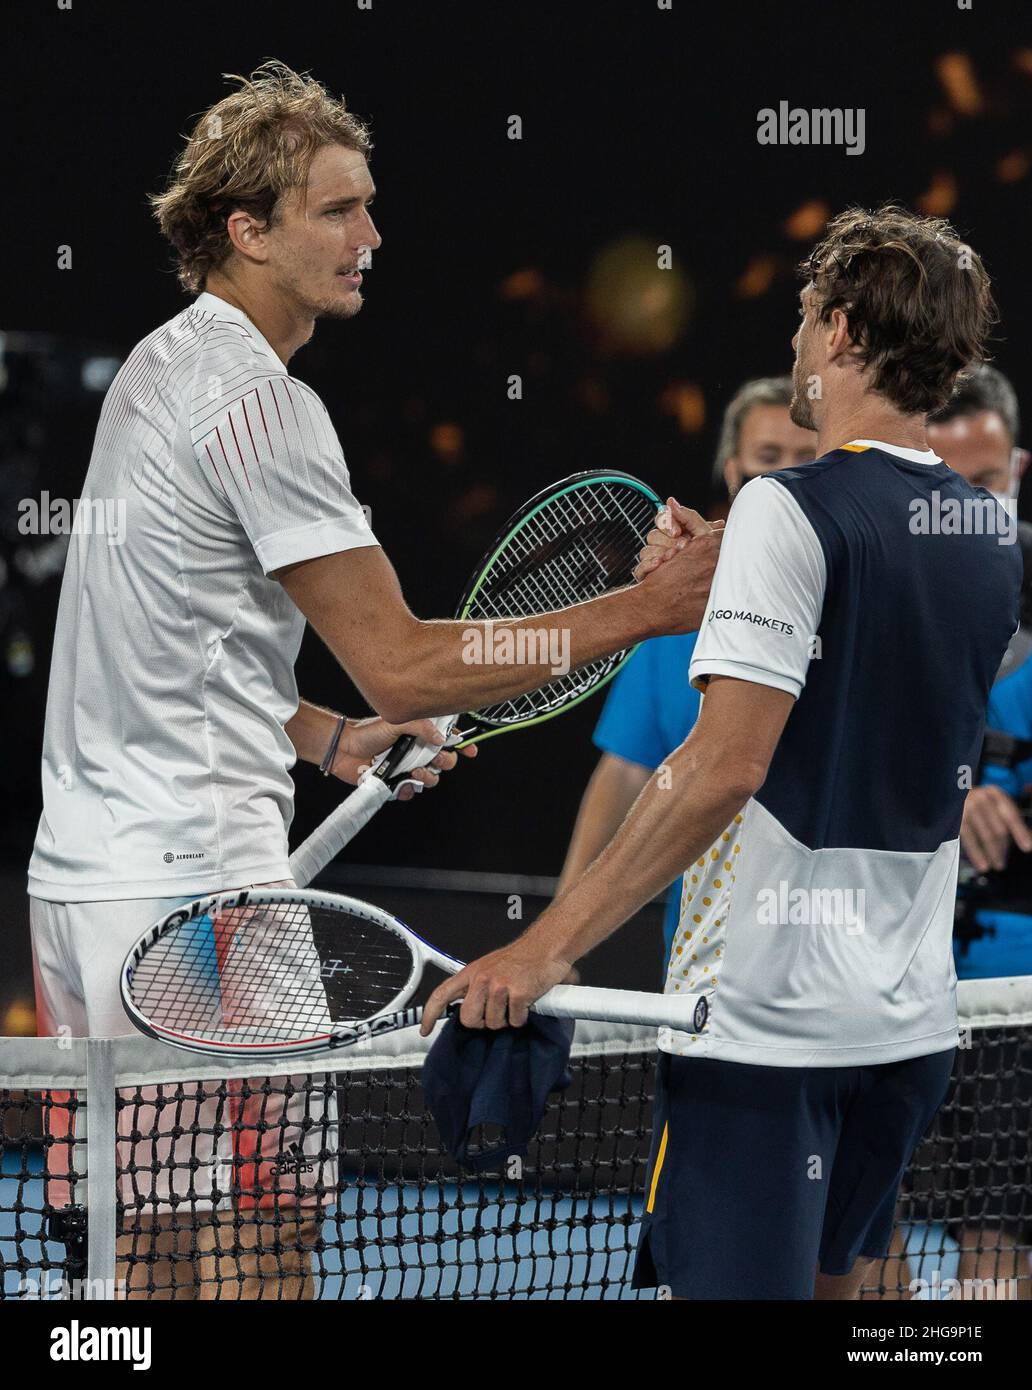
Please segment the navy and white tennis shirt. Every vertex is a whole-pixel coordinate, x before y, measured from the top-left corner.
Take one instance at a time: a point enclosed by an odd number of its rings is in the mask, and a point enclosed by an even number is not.
[[[901,1060],[952,1048],[957,1042],[956,983],[951,947],[962,803],[977,765],[990,686],[1017,622],[1022,567],[1013,524],[983,489],[975,489],[934,455],[860,439],[805,465],[750,480],[735,499],[689,673],[702,689],[710,675],[727,675],[783,689],[797,697],[762,788],[684,877],[680,920],[669,962],[666,991],[707,992],[711,1004],[710,1027],[700,1037],[662,1029],[659,1045],[669,1052],[775,1066],[851,1066]]]

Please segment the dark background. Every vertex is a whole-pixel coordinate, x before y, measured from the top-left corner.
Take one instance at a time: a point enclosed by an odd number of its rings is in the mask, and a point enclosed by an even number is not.
[[[357,491],[417,613],[448,615],[470,569],[508,511],[545,483],[584,467],[618,466],[705,508],[721,408],[744,377],[788,371],[796,316],[794,266],[835,210],[892,199],[950,218],[986,259],[1003,309],[995,358],[1030,407],[1024,335],[1032,300],[1028,262],[1032,142],[1032,7],[1018,0],[960,8],[951,0],[833,4],[674,1],[668,12],[649,0],[514,4],[375,0],[369,12],[349,0],[145,3],[7,0],[1,222],[6,377],[0,395],[0,542],[7,579],[0,595],[5,794],[1,801],[7,915],[0,932],[18,971],[24,971],[24,870],[39,813],[38,762],[60,554],[15,532],[17,500],[42,491],[77,497],[102,396],[82,388],[80,365],[97,354],[117,357],[185,304],[144,197],[160,188],[191,119],[225,92],[220,73],[246,73],[270,55],[312,72],[372,124],[380,249],[367,279],[364,310],[354,323],[322,325],[290,369],[320,392],[337,426]],[[558,873],[593,753],[597,701],[542,729],[486,743],[478,763],[410,806],[390,806],[348,851],[354,862],[543,875]],[[865,108],[867,150],[757,144],[757,111],[785,99],[791,106]],[[637,275],[662,243],[672,247],[673,279],[687,308],[679,328],[662,305],[638,341],[626,330],[643,308]],[[363,706],[317,642],[306,638],[298,679],[305,696],[358,714]],[[327,812],[339,793],[308,767],[300,769],[295,842]],[[26,549],[55,574],[26,576]],[[509,375],[523,377],[523,400],[507,399]],[[507,139],[507,119],[522,117],[523,140]],[[72,269],[57,269],[58,247],[72,247]]]

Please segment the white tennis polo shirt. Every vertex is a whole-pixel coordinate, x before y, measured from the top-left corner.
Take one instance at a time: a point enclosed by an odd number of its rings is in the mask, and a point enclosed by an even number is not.
[[[42,771],[44,806],[29,870],[29,892],[40,899],[74,902],[186,894],[287,877],[294,751],[284,727],[299,705],[293,670],[306,621],[270,572],[291,563],[377,543],[351,488],[342,449],[324,406],[310,388],[295,380],[244,313],[205,292],[192,305],[138,344],[114,379],[104,402],[80,505],[115,504],[108,514],[124,516],[124,535],[73,532],[63,580],[47,704]]]
[[[990,686],[1018,621],[1022,566],[1013,526],[984,489],[974,489],[933,454],[859,439],[808,464],[750,480],[734,501],[689,674],[698,689],[714,676],[729,676],[785,691],[796,698],[762,787],[684,875],[680,920],[668,967],[667,992],[704,992],[710,1003],[709,1027],[698,1037],[663,1030],[659,1047],[674,1053],[771,1066],[852,1066],[893,1062],[946,1050],[957,1044],[956,980],[951,947],[961,819],[970,773],[977,768]]]

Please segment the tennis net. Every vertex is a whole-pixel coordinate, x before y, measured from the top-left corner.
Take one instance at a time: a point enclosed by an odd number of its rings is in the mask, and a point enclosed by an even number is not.
[[[485,1176],[462,1172],[442,1150],[419,1080],[426,1044],[406,1032],[333,1058],[334,1073],[224,1081],[225,1063],[189,1057],[145,1040],[0,1039],[0,1262],[4,1297],[110,1296],[201,1298],[649,1299],[657,1292],[630,1287],[649,1153],[655,1067],[654,1030],[578,1025],[570,1088],[551,1097],[545,1120],[526,1157]],[[1032,1297],[1032,978],[962,983],[962,1034],[952,1094],[903,1179],[892,1254],[873,1270],[868,1298]],[[284,1133],[274,1206],[256,1177],[256,1133],[280,1123],[287,1108],[301,1124]]]

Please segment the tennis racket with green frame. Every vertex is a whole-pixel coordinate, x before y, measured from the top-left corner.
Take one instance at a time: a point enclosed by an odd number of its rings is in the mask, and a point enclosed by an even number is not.
[[[456,611],[458,620],[483,621],[521,619],[579,604],[631,582],[639,554],[662,502],[651,488],[633,476],[609,469],[577,473],[536,494],[508,521],[472,575]],[[411,771],[429,762],[440,750],[406,735],[380,757],[357,787],[290,857],[291,874],[299,886],[307,886],[395,792]],[[609,682],[635,649],[627,648],[562,674],[536,690],[460,716],[442,716],[433,722],[450,737],[452,747],[463,747],[511,730],[535,726],[574,707]]]

